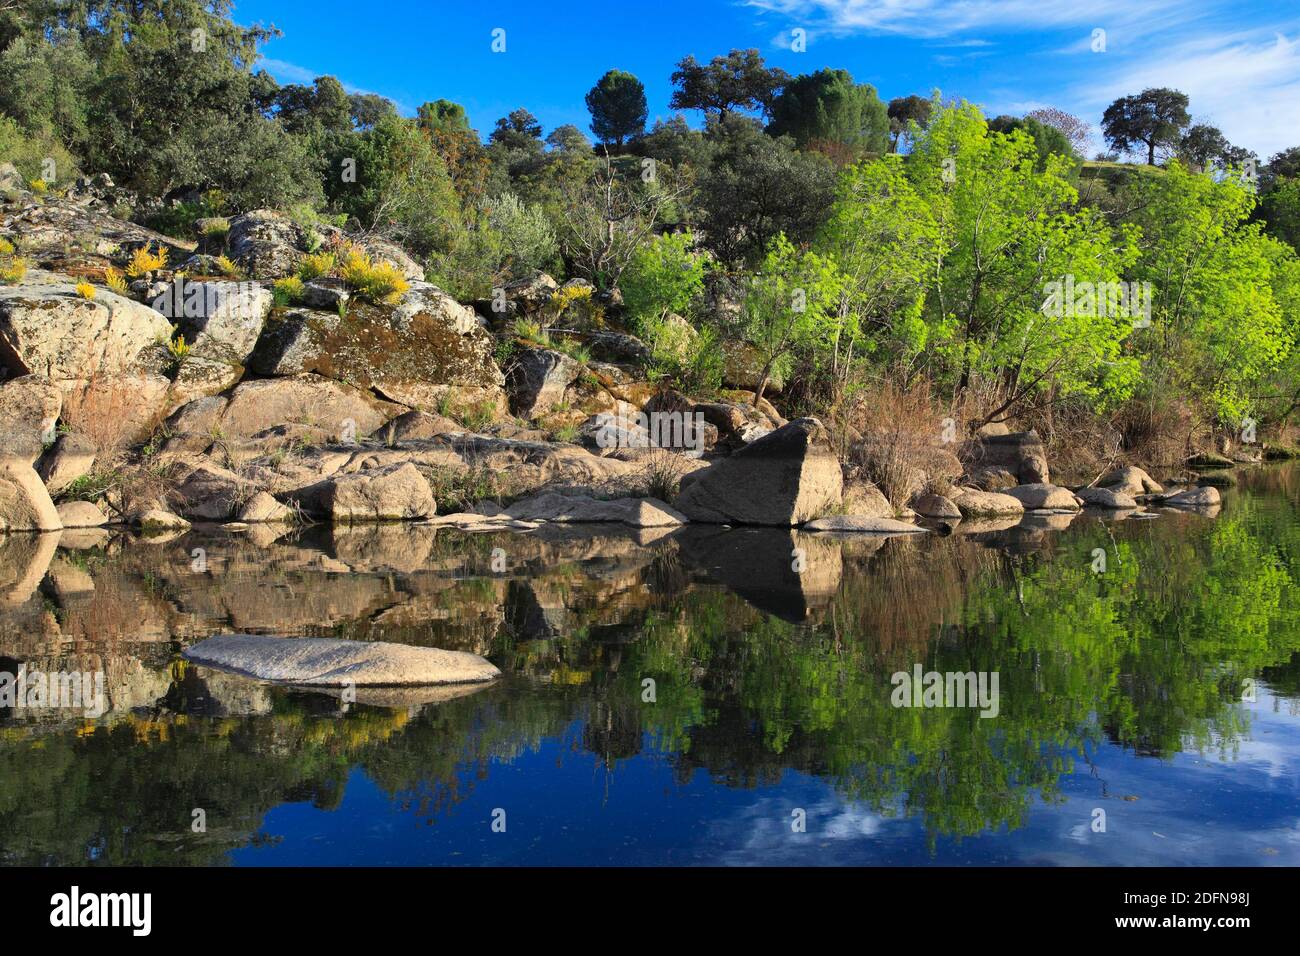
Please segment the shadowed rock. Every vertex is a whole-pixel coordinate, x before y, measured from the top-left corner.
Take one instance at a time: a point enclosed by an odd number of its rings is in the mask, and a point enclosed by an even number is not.
[[[843,486],[840,463],[831,450],[826,431],[816,418],[803,418],[792,422],[749,444],[730,457],[683,478],[683,488],[673,505],[694,522],[787,526],[802,524],[841,503]]]

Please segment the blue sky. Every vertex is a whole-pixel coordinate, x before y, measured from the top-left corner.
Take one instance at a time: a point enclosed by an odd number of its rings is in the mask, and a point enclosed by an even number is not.
[[[265,67],[282,82],[307,82],[324,72],[338,77],[349,89],[382,93],[410,114],[420,103],[442,97],[463,103],[481,133],[512,108],[524,105],[540,118],[547,132],[567,122],[588,130],[584,94],[608,68],[636,73],[646,85],[651,119],[668,117],[672,66],[687,53],[703,61],[734,48],[758,47],[770,63],[794,73],[843,67],[888,97],[939,90],[981,104],[988,112],[1021,114],[1040,105],[1060,106],[1097,125],[1105,107],[1114,97],[1155,85],[1177,87],[1190,95],[1193,119],[1218,124],[1232,141],[1265,157],[1300,142],[1300,4],[1261,0],[630,0],[553,0],[547,3],[512,0],[394,0],[366,5],[338,0],[236,0],[235,19],[276,25],[285,35],[264,47]],[[505,29],[506,52],[492,53],[492,30]],[[791,50],[795,29],[806,31],[806,51]]]

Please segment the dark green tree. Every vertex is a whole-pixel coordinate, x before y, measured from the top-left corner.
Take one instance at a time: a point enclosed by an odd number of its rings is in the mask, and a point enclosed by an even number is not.
[[[918,95],[893,98],[888,104],[887,113],[890,123],[890,130],[893,137],[890,151],[897,152],[903,135],[907,132],[909,123],[914,122],[921,126],[927,124],[932,108],[932,100]]]
[[[620,150],[627,140],[643,132],[648,115],[648,110],[644,87],[637,77],[625,71],[609,70],[586,95],[586,104],[592,117],[591,130],[602,143],[612,144]]]
[[[823,69],[815,73],[797,76],[788,82],[774,102],[768,132],[774,135],[790,135],[801,148],[815,141],[845,145],[880,154],[888,150],[890,124],[886,107],[870,84],[855,84],[852,75],[844,70]]]
[[[724,118],[736,110],[769,113],[777,95],[791,77],[782,69],[766,67],[762,57],[756,49],[730,51],[729,55],[716,57],[707,65],[700,65],[693,56],[688,56],[679,62],[671,77],[676,88],[669,102],[673,110],[695,109]]]
[[[728,118],[710,120],[708,135],[715,149],[712,165],[700,183],[699,196],[707,245],[724,261],[755,260],[774,236],[783,233],[797,244],[808,241],[824,221],[833,199],[836,174],[830,160],[818,153],[797,151],[791,138],[768,136],[754,120],[734,115]]]
[[[1148,165],[1155,165],[1157,149],[1172,150],[1178,146],[1183,132],[1191,121],[1188,111],[1189,99],[1185,93],[1168,88],[1148,88],[1139,94],[1119,98],[1107,107],[1102,120],[1102,130],[1108,145],[1122,153],[1130,153],[1145,146]]]

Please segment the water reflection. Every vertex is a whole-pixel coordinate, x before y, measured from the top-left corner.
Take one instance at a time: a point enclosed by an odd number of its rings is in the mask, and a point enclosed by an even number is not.
[[[627,817],[602,837],[642,861],[711,860],[765,859],[764,851],[690,822],[687,806],[654,833],[643,832],[668,788],[730,807],[734,827],[749,814],[726,802],[746,793],[835,807],[831,816],[855,835],[853,862],[927,862],[955,852],[958,839],[1002,833],[1005,859],[1030,859],[1048,813],[1073,799],[1139,814],[1122,781],[1136,774],[1153,793],[1188,760],[1221,766],[1243,790],[1234,829],[1296,827],[1297,694],[1300,689],[1300,539],[1295,468],[1248,471],[1220,514],[1035,516],[1012,522],[957,525],[951,534],[882,539],[757,530],[546,527],[530,535],[471,536],[427,527],[316,528],[290,532],[197,530],[162,541],[106,533],[0,537],[0,670],[104,671],[110,710],[93,723],[62,712],[0,710],[0,858],[9,863],[248,863],[247,852],[300,852],[289,860],[333,863],[401,859],[402,837],[310,857],[293,805],[310,805],[363,828],[379,818],[436,825],[467,862],[500,859],[468,837],[476,792],[519,785],[538,812],[572,815],[575,786],[600,795],[583,825]],[[268,687],[181,661],[179,649],[219,631],[379,639],[470,651],[490,657],[508,677],[485,689],[374,691],[351,704],[329,695]],[[998,672],[1001,696],[998,718],[982,719],[974,709],[892,707],[890,675],[917,665],[940,672]],[[1275,763],[1261,770],[1264,740],[1251,729],[1266,703]],[[1297,862],[1300,842],[1293,836],[1251,862]],[[1110,862],[1145,862],[1141,841],[1106,845]],[[888,849],[876,844],[885,821],[907,821],[909,838]],[[577,857],[552,849],[513,862],[556,862]],[[572,774],[573,754],[583,755],[600,774]],[[192,832],[193,809],[206,810],[207,832]],[[493,549],[505,550],[506,571],[493,571]],[[1107,555],[1104,573],[1093,570],[1097,548]],[[641,784],[611,788],[617,774]]]

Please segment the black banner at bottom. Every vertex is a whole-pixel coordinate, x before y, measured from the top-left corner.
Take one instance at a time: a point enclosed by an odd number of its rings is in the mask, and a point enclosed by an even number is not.
[[[656,923],[666,932],[690,927],[707,937],[713,930],[733,944],[749,928],[766,935],[776,919],[846,919],[860,932],[909,925],[922,929],[926,941],[965,938],[974,931],[1011,933],[1042,928],[1084,939],[1110,934],[1187,939],[1192,933],[1228,945],[1233,939],[1271,937],[1293,926],[1296,871],[1289,869],[755,869],[599,870],[475,869],[11,869],[5,878],[7,934],[96,937],[134,944],[291,938],[297,942],[339,943],[437,927],[486,928],[496,941],[502,933],[533,933],[562,914],[579,917],[582,928],[653,934]]]

